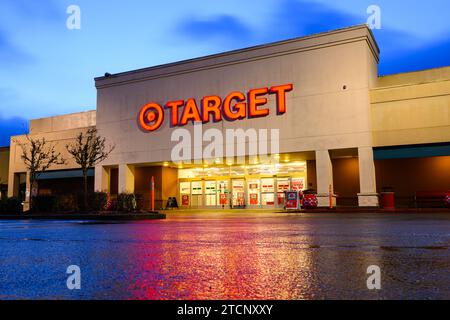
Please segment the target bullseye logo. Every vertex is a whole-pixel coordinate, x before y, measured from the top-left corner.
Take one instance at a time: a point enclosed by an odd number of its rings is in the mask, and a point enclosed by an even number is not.
[[[162,107],[156,103],[150,103],[143,106],[140,111],[139,116],[139,123],[142,129],[149,131],[153,131],[159,128],[163,122],[164,118],[164,111]]]

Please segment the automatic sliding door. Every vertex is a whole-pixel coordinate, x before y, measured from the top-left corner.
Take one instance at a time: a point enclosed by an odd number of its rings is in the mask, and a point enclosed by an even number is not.
[[[191,184],[191,191],[192,197],[191,206],[194,207],[202,207],[203,205],[203,182],[201,181],[192,181]]]
[[[245,204],[245,183],[243,179],[235,179],[237,180],[232,180],[232,206],[235,207],[243,207]]]
[[[216,182],[217,181],[205,181],[205,205],[209,207],[212,206],[216,206],[217,204],[216,199],[217,201]]]

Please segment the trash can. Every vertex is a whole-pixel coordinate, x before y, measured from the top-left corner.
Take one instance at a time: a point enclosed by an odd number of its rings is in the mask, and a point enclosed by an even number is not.
[[[381,192],[381,204],[383,209],[391,209],[389,210],[395,209],[395,203],[394,196],[394,192]]]

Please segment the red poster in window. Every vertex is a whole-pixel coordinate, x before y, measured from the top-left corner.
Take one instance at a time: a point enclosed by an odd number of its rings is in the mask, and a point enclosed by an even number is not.
[[[278,205],[284,205],[285,199],[285,193],[283,192],[279,192],[278,195]]]
[[[250,205],[257,205],[258,203],[258,194],[250,194]]]
[[[304,180],[302,179],[292,179],[292,190],[297,191],[299,191],[304,189]]]
[[[220,205],[226,205],[227,203],[227,194],[220,194],[220,199],[219,197]]]
[[[244,201],[244,193],[242,192],[238,192],[237,197],[237,205],[239,206],[243,206],[245,202]]]
[[[189,195],[182,195],[182,205],[185,206],[189,206]]]

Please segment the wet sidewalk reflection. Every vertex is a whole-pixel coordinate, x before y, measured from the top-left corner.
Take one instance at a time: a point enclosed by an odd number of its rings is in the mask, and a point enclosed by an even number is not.
[[[0,223],[0,299],[24,298],[113,299],[389,299],[439,299],[450,298],[450,216],[443,214],[409,215],[351,214],[292,215],[268,213],[247,213],[238,212],[231,214],[169,214],[168,220],[127,223],[100,223],[48,221],[6,221]],[[82,290],[70,291],[65,286],[65,268],[73,263],[81,267]],[[374,264],[381,268],[381,290],[368,290],[366,283],[368,276],[366,268]]]

